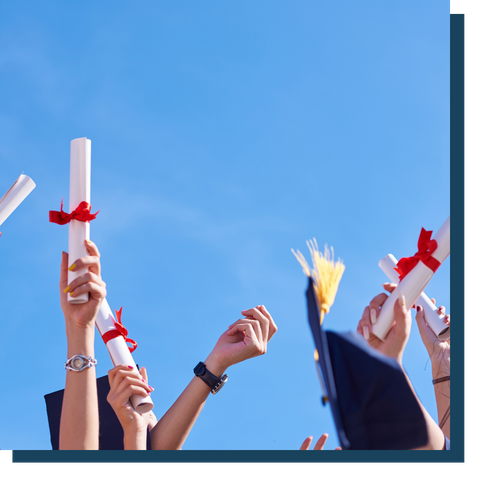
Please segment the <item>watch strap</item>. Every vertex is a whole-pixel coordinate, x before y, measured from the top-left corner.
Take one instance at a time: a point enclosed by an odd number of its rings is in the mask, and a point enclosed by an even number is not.
[[[208,370],[206,366],[203,362],[199,362],[193,370],[196,376],[200,378],[211,390],[212,394],[216,394],[223,386],[227,380],[229,376],[224,375],[220,378],[215,375]]]

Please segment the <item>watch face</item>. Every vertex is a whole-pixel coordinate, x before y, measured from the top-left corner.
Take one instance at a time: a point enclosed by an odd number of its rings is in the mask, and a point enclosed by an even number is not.
[[[74,369],[79,370],[85,365],[84,359],[80,358],[82,357],[78,357],[74,359],[73,360],[71,364]]]

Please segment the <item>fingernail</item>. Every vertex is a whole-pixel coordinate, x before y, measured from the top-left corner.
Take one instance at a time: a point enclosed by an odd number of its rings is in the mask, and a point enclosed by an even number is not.
[[[376,311],[373,307],[370,311],[370,315],[371,323],[374,324],[375,324],[377,320]]]
[[[74,292],[70,292],[70,293],[71,298],[74,294]]]
[[[91,240],[87,239],[85,241],[90,244],[91,242],[92,244]]]
[[[363,326],[363,334],[365,339],[368,340],[369,338],[369,330],[367,326],[365,326],[367,325]]]
[[[71,286],[67,286],[63,291],[63,293],[67,293],[69,291],[70,287]]]
[[[405,305],[405,298],[404,294],[400,291],[398,291],[399,299],[399,303],[401,307],[404,307]]]
[[[150,386],[148,386],[152,393],[152,391],[155,391],[153,390],[155,389]]]
[[[74,262],[68,269],[69,271],[73,271],[75,269],[76,265]]]
[[[130,369],[133,369],[133,366],[128,365],[129,370]]]
[[[147,382],[143,379],[141,380],[145,383]]]
[[[418,305],[416,308],[418,313],[419,312],[422,310],[422,306]]]

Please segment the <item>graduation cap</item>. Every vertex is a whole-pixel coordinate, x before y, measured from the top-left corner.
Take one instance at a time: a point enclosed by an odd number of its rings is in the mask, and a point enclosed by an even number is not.
[[[324,383],[342,449],[365,450],[402,450],[416,448],[427,444],[428,438],[424,416],[400,366],[395,359],[385,356],[369,346],[361,336],[353,332],[341,333],[322,330],[320,322],[320,316],[313,281],[310,277],[306,293],[309,322],[317,350]]]
[[[122,427],[113,409],[107,401],[107,396],[110,390],[108,375],[96,379],[97,386],[99,421],[99,450],[124,450],[123,440],[124,436]],[[53,450],[59,450],[59,437],[60,423],[64,391],[63,389],[44,396],[46,403],[52,447]],[[147,434],[147,450],[151,449],[150,443],[149,428]]]

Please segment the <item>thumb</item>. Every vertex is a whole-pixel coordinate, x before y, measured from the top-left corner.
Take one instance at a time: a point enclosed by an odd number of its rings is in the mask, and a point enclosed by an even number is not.
[[[65,289],[67,285],[68,279],[68,255],[67,253],[63,251],[62,254],[60,270],[60,289],[61,291]]]
[[[435,334],[428,325],[425,320],[425,316],[423,307],[419,305],[416,309],[417,311],[415,316],[418,328],[423,342],[427,349],[433,344],[436,338]]]
[[[400,323],[400,322],[405,320],[408,312],[406,302],[406,298],[404,294],[398,289],[398,298],[395,302],[394,307],[394,311],[396,324]]]

